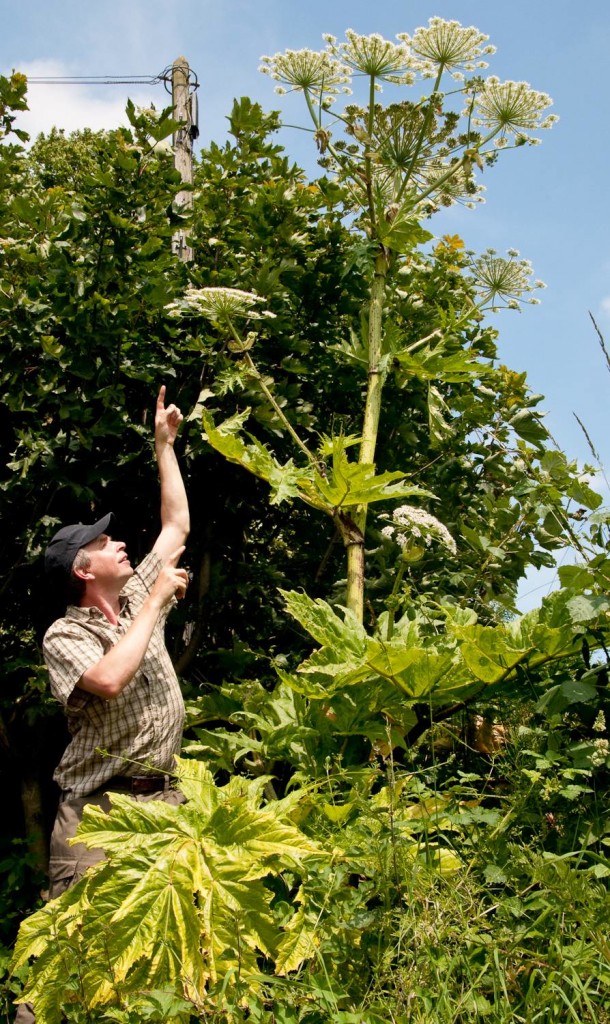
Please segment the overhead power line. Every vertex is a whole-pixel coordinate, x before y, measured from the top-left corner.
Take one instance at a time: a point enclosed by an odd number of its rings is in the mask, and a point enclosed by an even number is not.
[[[172,73],[173,69],[170,65],[157,75],[127,75],[117,76],[113,75],[61,76],[48,75],[42,76],[27,76],[29,85],[124,85],[128,84],[145,85],[155,85],[163,82],[167,91],[171,93]],[[199,87],[197,75],[190,68],[190,78],[189,86],[193,91]]]

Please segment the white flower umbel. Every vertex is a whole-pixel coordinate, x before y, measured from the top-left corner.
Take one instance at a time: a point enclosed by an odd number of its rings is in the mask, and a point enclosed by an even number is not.
[[[457,551],[455,541],[445,526],[436,517],[421,509],[406,504],[396,508],[392,514],[392,522],[381,530],[383,536],[393,541],[402,549],[403,557],[408,561],[418,561],[433,542],[441,543],[450,553],[455,555]]]
[[[540,141],[530,136],[530,132],[550,128],[558,119],[557,115],[545,113],[553,101],[548,95],[532,89],[527,82],[501,81],[496,76],[490,76],[486,81],[484,87],[476,96],[473,124],[492,132],[500,133],[500,137],[514,136],[517,143],[535,143]]]
[[[340,56],[344,63],[356,73],[399,84],[412,84],[415,77],[411,70],[412,59],[409,48],[403,44],[396,44],[375,33],[368,35],[360,35],[349,28],[346,32],[346,42],[337,47],[334,43],[329,43],[330,51]]]
[[[463,27],[458,21],[446,21],[438,16],[429,19],[428,27],[417,28],[412,38],[405,33],[397,37],[410,45],[414,56],[419,59],[419,67],[425,77],[442,71],[460,72],[470,72],[487,67],[487,62],[480,58],[495,52],[495,47],[490,45],[484,46],[489,38],[474,27]]]
[[[250,292],[226,287],[205,287],[201,288],[188,288],[184,296],[166,307],[172,315],[191,314],[199,315],[211,321],[218,322],[229,322],[238,317],[252,319],[258,319],[274,317],[276,315],[269,311],[256,309],[263,301],[262,297]]]
[[[422,192],[426,196],[425,205],[432,203],[447,206],[457,202],[467,204],[484,203],[483,193],[486,187],[474,179],[472,175],[462,163],[454,170],[454,165],[438,157],[434,157],[415,169],[413,177],[420,187]],[[421,213],[426,213],[425,206]]]
[[[545,287],[544,282],[537,280],[532,283],[531,279],[533,271],[530,261],[520,258],[516,250],[508,250],[508,258],[499,256],[494,249],[489,249],[471,263],[472,280],[480,297],[480,306],[498,308],[499,304],[504,303],[510,308],[519,308],[520,303],[538,304],[538,299],[526,297],[536,289]]]
[[[339,87],[349,83],[349,72],[329,51],[314,51],[309,49],[293,50],[288,49],[283,53],[278,53],[273,56],[262,56],[259,70],[293,91],[303,91],[318,95],[323,93],[329,96],[337,95]]]

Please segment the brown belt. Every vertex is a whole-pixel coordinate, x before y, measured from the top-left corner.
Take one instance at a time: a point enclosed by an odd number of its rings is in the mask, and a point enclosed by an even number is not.
[[[135,795],[164,791],[166,784],[166,776],[114,776],[102,787],[105,789],[124,789]]]

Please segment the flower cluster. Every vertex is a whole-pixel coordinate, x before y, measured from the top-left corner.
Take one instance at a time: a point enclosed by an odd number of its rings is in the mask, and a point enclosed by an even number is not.
[[[488,63],[480,57],[495,53],[495,47],[490,45],[484,46],[489,38],[474,27],[462,27],[458,21],[446,21],[437,16],[429,19],[428,28],[421,27],[416,29],[413,38],[404,33],[397,37],[411,46],[412,53],[418,60],[418,67],[424,77],[433,77],[440,71],[450,71],[460,81],[464,73],[486,68]]]
[[[398,84],[412,85],[416,75],[410,70],[412,59],[409,49],[406,45],[392,43],[376,33],[366,36],[349,29],[346,32],[346,42],[337,47],[333,37],[326,37],[330,52],[339,56],[347,67],[353,72],[374,77],[379,80],[384,80]]]
[[[304,91],[319,95],[323,93],[330,97],[337,95],[340,86],[348,84],[350,79],[349,72],[332,54],[326,51],[315,51],[305,48],[300,50],[288,50],[284,53],[278,53],[273,56],[262,56],[259,70],[281,84],[276,88],[276,92],[286,92],[285,86],[294,91]]]
[[[592,726],[593,731],[598,732],[604,732],[606,729],[606,722],[604,710],[600,710],[597,715],[595,720]]]
[[[428,27],[418,27],[412,37],[405,33],[399,33],[397,43],[385,39],[377,33],[362,35],[351,29],[346,30],[346,41],[338,44],[335,36],[325,34],[326,50],[316,51],[308,49],[290,50],[270,56],[262,56],[259,70],[282,84],[275,91],[285,92],[285,86],[292,90],[304,90],[317,94],[335,95],[341,86],[348,86],[352,73],[369,76],[397,84],[413,84],[417,70],[426,78],[449,70],[456,79],[463,79],[465,72],[487,67],[487,63],[481,57],[495,52],[495,47],[485,44],[488,37],[473,27],[463,27],[456,21],[447,21],[437,17],[429,19]]]
[[[280,83],[276,91],[303,91],[315,128],[313,136],[321,155],[320,165],[348,179],[357,206],[367,208],[372,174],[374,189],[404,197],[407,187],[413,193],[421,192],[422,202],[416,213],[425,217],[457,201],[469,207],[484,201],[476,169],[492,166],[503,148],[539,143],[534,132],[551,127],[558,118],[548,112],[551,97],[530,87],[527,82],[501,81],[495,76],[481,78],[481,72],[495,48],[488,44],[488,36],[473,27],[462,26],[458,21],[432,17],[427,26],[416,28],[412,35],[401,32],[393,42],[376,33],[365,35],[348,28],[344,42],[325,34],[325,50],[290,50],[262,59],[261,70]],[[351,92],[350,86],[362,77],[381,90],[383,82],[412,85],[418,76],[434,79],[434,95],[416,102],[391,103],[386,108],[371,101],[365,108],[348,103],[336,121],[343,123],[348,139],[336,139],[330,128],[322,119],[340,91]],[[457,90],[466,102],[461,112],[451,93],[446,106],[441,77],[447,74],[467,83]],[[368,161],[366,175],[354,170],[353,164],[364,158]],[[512,294],[507,301],[517,302]]]
[[[476,204],[484,203],[485,186],[475,179],[468,168],[462,163],[451,163],[436,155],[414,170],[413,177],[426,196],[421,205],[422,215],[428,215],[440,206],[450,206],[459,202],[468,208],[474,208]]]
[[[608,739],[598,738],[593,741],[593,745],[594,749],[591,755],[591,763],[592,767],[599,767],[606,764],[608,757],[610,757],[610,743]]]
[[[464,27],[458,21],[432,17],[427,27],[418,27],[412,35],[400,32],[395,43],[376,33],[362,35],[348,28],[345,41],[339,44],[333,35],[325,35],[326,49],[318,51],[309,49],[293,50],[262,57],[260,70],[280,83],[276,91],[303,91],[320,101],[326,108],[341,90],[349,94],[352,75],[370,76],[377,84],[383,81],[412,85],[418,72],[423,78],[440,78],[445,72],[462,82],[468,72],[471,76],[466,89],[468,101],[463,114],[484,130],[488,140],[495,136],[495,146],[502,148],[511,140],[513,144],[535,144],[539,141],[532,133],[552,126],[558,118],[546,111],[552,102],[549,96],[532,88],[527,82],[501,81],[494,75],[482,81],[479,72],[488,66],[485,58],[495,52],[486,35],[473,26]]]
[[[229,322],[236,317],[242,317],[250,319],[270,318],[276,316],[269,311],[255,309],[264,300],[254,293],[225,287],[209,287],[197,288],[189,287],[182,298],[166,306],[171,315],[192,314],[199,315],[213,322]]]
[[[384,537],[395,542],[402,549],[403,557],[408,561],[418,561],[423,555],[426,548],[430,547],[433,541],[439,543],[447,549],[450,553],[455,555],[457,551],[455,541],[445,526],[431,514],[421,509],[406,504],[396,508],[392,514],[392,522],[383,528],[381,532]]]
[[[521,302],[539,304],[538,298],[524,298],[523,296],[546,286],[541,280],[531,281],[533,271],[530,261],[520,258],[517,250],[512,249],[507,252],[508,258],[498,256],[495,250],[489,249],[471,264],[472,279],[479,294],[481,305],[487,306],[490,302],[492,309],[498,308],[499,303],[504,302],[508,308],[519,308]]]
[[[550,128],[558,119],[557,115],[544,113],[553,102],[548,95],[532,89],[528,83],[508,81],[502,82],[495,76],[491,76],[485,81],[484,88],[475,96],[475,114],[473,124],[481,127],[490,133],[498,133],[501,139],[513,135],[518,143],[537,144],[539,140],[527,134],[533,131]]]

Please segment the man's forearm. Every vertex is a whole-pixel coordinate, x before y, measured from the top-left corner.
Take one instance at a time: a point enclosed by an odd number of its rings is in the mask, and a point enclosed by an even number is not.
[[[173,447],[182,417],[179,408],[173,404],[165,408],[166,387],[162,385],[158,394],[155,418],[155,448],[159,472],[161,489],[161,531],[153,548],[164,560],[179,546],[184,543],[189,533],[190,525],[188,503],[183,479]]]
[[[83,673],[77,685],[84,690],[108,700],[117,697],[133,678],[141,666],[160,614],[166,605],[175,597],[183,597],[188,583],[187,571],[176,566],[184,550],[182,545],[171,553],[141,607],[126,631],[109,651],[98,661]]]
[[[156,443],[156,454],[160,480],[161,498],[161,529],[173,528],[176,532],[177,543],[182,543],[188,535],[190,527],[189,507],[184,482],[172,443]]]
[[[145,655],[160,612],[163,606],[156,595],[150,594],[146,599],[140,611],[126,632],[117,642],[101,659],[85,672],[77,684],[79,688],[107,700],[111,700],[118,696],[135,675],[139,668]]]

